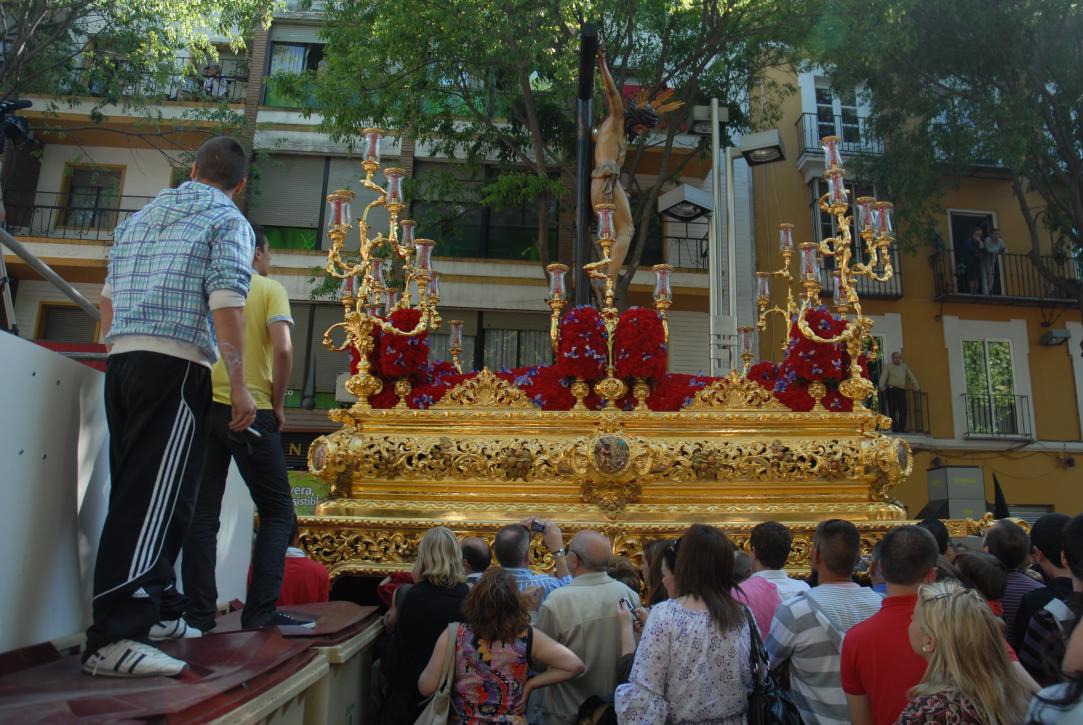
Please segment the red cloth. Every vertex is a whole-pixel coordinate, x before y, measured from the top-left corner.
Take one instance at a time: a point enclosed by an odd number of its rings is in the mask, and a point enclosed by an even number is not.
[[[377,590],[379,598],[386,606],[391,607],[393,602],[395,592],[400,585],[405,584],[413,584],[414,580],[411,572],[393,572],[387,578],[387,582],[379,585]]]
[[[734,593],[737,599],[745,603],[751,611],[757,624],[762,639],[766,639],[770,629],[772,620],[781,600],[776,585],[766,578],[753,576],[735,587]]]
[[[329,576],[326,568],[321,564],[306,557],[286,556],[283,581],[277,604],[283,606],[325,602],[329,600]]]
[[[864,695],[868,697],[874,725],[892,725],[909,703],[908,690],[920,681],[928,664],[912,650],[908,635],[908,630],[917,598],[916,594],[885,597],[878,613],[851,628],[844,637],[841,655],[841,681],[843,689],[848,695]]]

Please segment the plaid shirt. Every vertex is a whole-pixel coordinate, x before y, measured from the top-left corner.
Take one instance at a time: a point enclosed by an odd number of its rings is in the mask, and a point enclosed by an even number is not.
[[[229,197],[214,187],[196,182],[188,182],[175,189],[164,190],[142,209],[117,227],[110,255],[106,285],[112,299],[114,315],[107,342],[129,335],[166,338],[198,347],[211,363],[217,359],[216,345],[210,319],[209,296],[216,291],[232,292],[246,298],[251,277],[255,238],[250,225]]]
[[[570,584],[572,580],[572,575],[558,578],[550,575],[536,573],[527,568],[509,567],[504,567],[505,571],[515,579],[519,592],[536,587],[541,588],[543,601],[549,594],[556,589]]]

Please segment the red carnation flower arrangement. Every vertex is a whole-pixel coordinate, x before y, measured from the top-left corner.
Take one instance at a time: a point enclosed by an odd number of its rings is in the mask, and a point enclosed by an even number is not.
[[[429,355],[428,334],[424,333],[413,336],[398,335],[390,333],[381,334],[379,344],[381,377],[394,379],[414,375],[427,364]],[[392,311],[389,320],[396,329],[406,332],[415,329],[421,317],[420,310],[409,308]]]
[[[599,312],[591,306],[576,306],[567,314],[562,321],[558,358],[563,377],[579,377],[589,382],[602,378],[605,374],[607,363],[607,334],[604,322]]]
[[[641,379],[650,381],[661,380],[668,370],[668,361],[664,327],[657,310],[635,306],[628,309],[621,315],[614,333],[614,351],[616,375],[623,379]]]

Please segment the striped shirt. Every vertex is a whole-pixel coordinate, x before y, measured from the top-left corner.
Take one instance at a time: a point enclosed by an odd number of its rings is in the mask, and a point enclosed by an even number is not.
[[[505,567],[503,569],[514,578],[520,592],[535,588],[540,588],[542,602],[552,591],[572,583],[572,575],[558,578],[550,575],[536,573],[527,568]]]
[[[783,603],[777,610],[765,645],[771,660],[772,668],[779,667],[789,660],[791,689],[804,721],[810,723],[838,723],[842,725],[850,722],[846,697],[840,680],[840,657],[842,637],[852,626],[869,618],[880,610],[883,599],[870,589],[851,582],[821,584],[804,594]]]
[[[178,349],[192,348],[205,359],[196,362],[213,362],[218,358],[210,318],[213,294],[225,294],[243,305],[249,289],[255,244],[254,231],[230,198],[213,186],[190,181],[175,189],[162,190],[148,205],[116,227],[104,293],[113,303],[113,320],[106,340],[121,350],[134,349],[128,341],[161,339],[177,344]]]
[[[1007,587],[1004,595],[1000,600],[1004,610],[1002,617],[1007,627],[1007,632],[1014,633],[1015,618],[1023,598],[1028,592],[1042,588],[1042,583],[1029,576],[1024,572],[1017,570],[1008,572],[1007,579]]]

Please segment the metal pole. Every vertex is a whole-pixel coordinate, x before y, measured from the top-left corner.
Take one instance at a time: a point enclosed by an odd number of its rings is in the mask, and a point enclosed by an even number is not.
[[[727,287],[727,306],[722,333],[723,344],[728,352],[727,369],[737,369],[737,317],[736,244],[735,173],[734,164],[735,150],[729,147],[725,152],[727,188],[726,208],[727,218],[727,267],[726,271]]]
[[[723,323],[722,287],[729,288],[724,282],[730,270],[721,268],[721,246],[724,242],[723,223],[722,175],[720,165],[723,161],[720,138],[718,98],[712,98],[710,105],[712,163],[712,185],[713,207],[710,226],[712,237],[709,249],[709,342],[710,373],[713,377],[719,375],[721,366]],[[728,164],[727,166],[727,189],[729,185]]]
[[[581,29],[581,40],[577,105],[576,174],[576,220],[572,267],[574,275],[574,299],[576,305],[588,305],[591,300],[589,281],[583,267],[592,260],[589,231],[591,223],[590,185],[593,108],[594,65],[598,47],[597,27],[592,23],[585,23]]]
[[[32,269],[45,279],[51,283],[96,321],[100,321],[100,313],[97,307],[88,300],[50,267],[39,259],[5,230],[0,227],[0,244],[8,247]]]

